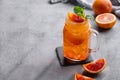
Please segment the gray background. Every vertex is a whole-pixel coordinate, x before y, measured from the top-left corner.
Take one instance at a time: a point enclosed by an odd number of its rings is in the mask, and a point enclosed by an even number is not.
[[[0,80],[74,80],[74,76],[73,78],[75,72],[83,73],[84,71],[81,65],[65,67],[61,67],[58,62],[55,52],[55,48],[58,46],[62,46],[62,30],[64,26],[65,17],[66,17],[68,11],[72,11],[73,9],[73,5],[69,4],[60,3],[58,4],[50,5],[47,0],[0,0]],[[105,57],[107,61],[107,65],[104,71],[97,75],[92,76],[98,80],[120,80],[120,60],[119,62],[120,56],[120,21],[118,18],[117,22],[113,28],[109,30],[100,30],[94,21],[91,21],[92,27],[93,28],[97,30],[100,34],[100,41],[101,45],[100,50],[93,55],[94,58],[98,58]],[[89,14],[93,15],[94,14],[91,10],[86,10],[86,13]]]

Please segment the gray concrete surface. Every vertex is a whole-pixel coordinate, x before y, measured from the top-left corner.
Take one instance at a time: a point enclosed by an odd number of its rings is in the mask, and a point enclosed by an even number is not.
[[[52,5],[48,4],[48,0],[0,0],[0,80],[74,80],[73,77],[75,72],[83,73],[83,69],[81,65],[66,67],[61,67],[59,64],[55,54],[55,48],[62,45],[62,30],[64,25],[64,21],[68,11],[72,11],[74,5],[61,3]],[[99,31],[101,39],[100,38],[101,46],[100,50],[96,53],[94,55],[98,56],[99,54],[107,59],[107,66],[104,71],[93,77],[97,80],[120,80],[120,67],[119,69],[120,63],[120,44],[120,21],[119,19],[113,29],[103,31],[98,29],[97,26],[93,20],[92,22],[93,28]],[[91,11],[86,10],[87,14],[93,14],[93,12]]]

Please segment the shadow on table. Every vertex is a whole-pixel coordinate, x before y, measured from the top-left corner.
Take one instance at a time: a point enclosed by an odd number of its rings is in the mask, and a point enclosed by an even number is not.
[[[97,26],[97,30],[100,32],[107,32],[111,30],[111,28],[109,29],[105,29],[98,27]]]
[[[96,74],[92,74],[85,71],[84,70],[82,74],[86,76],[94,78],[100,75]]]

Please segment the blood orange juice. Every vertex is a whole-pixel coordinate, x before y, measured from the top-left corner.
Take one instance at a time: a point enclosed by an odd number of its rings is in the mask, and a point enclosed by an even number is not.
[[[90,39],[91,34],[91,30],[90,26],[91,26],[88,20],[89,19],[86,19],[82,22],[75,22],[68,18],[67,17],[63,31],[63,47],[64,57],[71,60],[83,61],[83,60],[87,59],[87,58],[89,55]]]

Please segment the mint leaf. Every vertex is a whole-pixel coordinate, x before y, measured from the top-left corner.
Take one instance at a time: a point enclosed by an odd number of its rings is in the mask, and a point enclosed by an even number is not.
[[[90,15],[86,15],[84,10],[85,9],[79,6],[74,6],[74,10],[75,14],[76,14],[81,17],[92,20],[94,20],[94,17]]]
[[[85,17],[85,15],[84,8],[82,8],[78,6],[74,6],[74,11],[78,16]]]
[[[90,15],[86,15],[85,18],[87,19],[94,20],[94,17]]]

